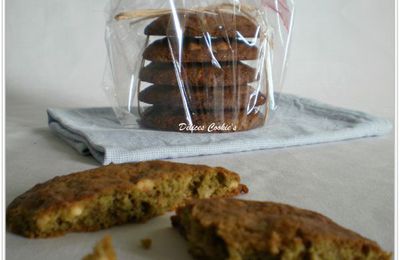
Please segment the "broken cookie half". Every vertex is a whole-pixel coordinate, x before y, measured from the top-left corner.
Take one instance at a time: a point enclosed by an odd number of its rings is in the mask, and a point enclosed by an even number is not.
[[[193,165],[161,161],[149,161],[137,163],[115,164],[58,177],[37,185],[15,199],[7,208],[6,219],[8,229],[15,233],[28,237],[48,237],[61,235],[67,232],[93,231],[121,224],[132,222],[141,222],[174,209],[193,199],[216,197],[228,197],[247,192],[247,187],[240,183],[240,178],[238,174],[221,167],[210,167],[202,165]]]
[[[197,259],[233,260],[256,259],[284,259],[288,260],[305,259],[322,259],[326,260],[351,259],[387,260],[391,258],[390,254],[385,252],[374,242],[354,232],[340,226],[321,214],[283,204],[268,202],[250,201],[231,199],[205,199],[194,201],[177,210],[176,216],[172,217],[173,226],[177,228],[189,242],[190,253]]]

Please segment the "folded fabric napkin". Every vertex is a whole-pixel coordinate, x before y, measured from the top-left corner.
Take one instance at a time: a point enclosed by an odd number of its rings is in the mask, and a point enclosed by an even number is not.
[[[47,112],[49,127],[80,153],[86,155],[91,155],[102,164],[130,162],[136,161],[182,157],[237,152],[321,143],[365,137],[382,135],[389,132],[393,126],[389,121],[369,115],[365,113],[331,106],[316,101],[287,94],[280,94],[278,100],[278,109],[274,112],[272,117],[264,127],[244,132],[219,134],[215,133],[208,134],[169,132],[135,128],[128,128],[119,124],[112,108],[91,108],[65,109],[49,108]]]

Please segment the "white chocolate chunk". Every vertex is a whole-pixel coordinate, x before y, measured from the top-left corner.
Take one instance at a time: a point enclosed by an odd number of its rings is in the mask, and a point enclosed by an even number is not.
[[[36,222],[38,227],[40,228],[38,229],[45,229],[46,225],[48,224],[51,219],[50,216],[46,215],[43,216],[39,217],[41,218],[38,218]]]
[[[136,185],[138,190],[139,189],[141,191],[148,191],[154,188],[155,185],[153,181],[148,179],[142,179],[144,180],[140,180]]]
[[[229,184],[229,188],[232,189],[234,189],[238,187],[239,186],[239,182],[235,181],[233,181]]]
[[[76,217],[82,214],[83,212],[83,208],[80,206],[76,206],[72,207],[70,211],[70,215],[73,217]]]

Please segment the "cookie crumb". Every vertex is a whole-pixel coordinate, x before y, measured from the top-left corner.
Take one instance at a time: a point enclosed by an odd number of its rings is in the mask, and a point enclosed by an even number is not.
[[[143,239],[139,242],[141,242],[142,249],[143,248],[147,250],[149,250],[151,248],[152,244],[152,239],[146,238],[144,239]]]
[[[97,243],[93,249],[92,253],[85,256],[82,260],[115,260],[117,259],[115,251],[112,244],[112,239],[110,235],[107,235],[103,237],[103,239],[98,242]]]

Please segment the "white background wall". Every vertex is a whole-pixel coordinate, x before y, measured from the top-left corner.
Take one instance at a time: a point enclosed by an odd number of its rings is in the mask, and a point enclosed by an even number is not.
[[[394,1],[390,0],[381,1],[367,0],[321,0],[317,1],[307,0],[298,1],[297,9],[296,26],[294,33],[292,51],[287,80],[287,91],[316,98],[331,103],[354,108],[389,117],[394,114],[394,59],[395,55],[394,40],[394,32],[395,26],[394,19]]]
[[[337,105],[358,109],[391,118],[394,114],[394,1],[356,0],[298,0],[296,8],[295,27],[286,83],[283,90]],[[17,102],[23,105],[37,103],[45,108],[49,106],[104,106],[108,102],[101,88],[101,82],[106,53],[103,36],[106,0],[6,0],[6,84],[7,104]]]

